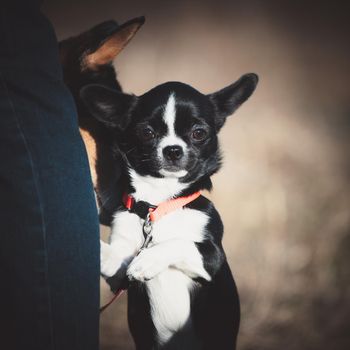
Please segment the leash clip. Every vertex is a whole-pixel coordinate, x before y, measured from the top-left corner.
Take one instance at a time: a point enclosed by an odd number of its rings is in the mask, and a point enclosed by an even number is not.
[[[145,239],[137,255],[143,250],[147,248],[152,239],[152,236],[153,224],[150,217],[150,213],[148,213],[144,222],[143,227],[143,234]]]
[[[150,217],[150,213],[148,213],[144,222],[143,227],[143,231],[145,238],[151,234],[153,227],[153,225]]]

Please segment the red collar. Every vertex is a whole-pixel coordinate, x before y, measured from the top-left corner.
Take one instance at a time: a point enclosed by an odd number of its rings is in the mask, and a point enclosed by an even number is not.
[[[189,195],[180,197],[166,201],[161,203],[157,206],[152,205],[146,202],[140,201],[136,201],[132,195],[125,194],[123,197],[123,202],[126,208],[130,211],[135,213],[141,217],[145,218],[149,212],[150,221],[154,222],[160,219],[165,215],[171,212],[181,208],[198,198],[202,193],[199,191]],[[144,210],[139,210],[140,206]],[[143,212],[145,213],[141,214],[140,215],[140,211]]]

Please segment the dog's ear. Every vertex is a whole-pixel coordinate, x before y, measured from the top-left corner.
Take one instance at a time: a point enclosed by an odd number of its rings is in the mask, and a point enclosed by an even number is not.
[[[63,66],[78,63],[81,70],[96,70],[101,66],[111,63],[119,53],[129,42],[134,36],[145,21],[145,17],[139,17],[130,20],[121,26],[114,20],[105,21],[84,32],[77,36],[66,39],[59,42],[59,47],[60,61]]]
[[[145,17],[139,17],[128,21],[120,26],[113,26],[113,21],[105,22],[94,28],[91,31],[95,36],[98,42],[93,45],[89,51],[84,56],[82,62],[82,68],[95,70],[99,67],[111,63],[114,59],[130,41],[145,22]]]
[[[216,112],[215,119],[216,127],[218,131],[224,124],[227,117],[234,113],[234,111],[250,97],[254,91],[258,82],[258,77],[255,73],[250,73],[244,75],[238,80],[234,83],[214,93],[208,95],[209,99],[211,100],[214,105]]]
[[[130,111],[137,101],[137,96],[123,93],[119,91],[110,89],[101,85],[93,84],[84,86],[80,91],[80,96],[87,108],[94,117],[109,128],[116,128],[123,130],[126,128],[130,120]]]

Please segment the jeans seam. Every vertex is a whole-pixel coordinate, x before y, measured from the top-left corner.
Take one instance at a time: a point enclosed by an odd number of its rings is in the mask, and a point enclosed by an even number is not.
[[[41,220],[43,242],[45,250],[45,276],[47,283],[49,279],[48,276],[48,258],[47,253],[46,228],[43,209],[39,193],[39,187],[35,173],[35,168],[32,155],[26,138],[15,108],[5,79],[2,73],[0,71],[0,79],[3,83],[4,89],[8,99],[10,107],[12,111],[17,128],[22,139],[27,153],[30,164],[31,172],[32,173],[35,190],[36,195],[38,200]],[[51,348],[54,349],[55,348],[53,340],[54,339],[53,335],[52,316],[52,306],[51,295],[49,286],[47,286],[48,308],[49,318],[50,338]]]

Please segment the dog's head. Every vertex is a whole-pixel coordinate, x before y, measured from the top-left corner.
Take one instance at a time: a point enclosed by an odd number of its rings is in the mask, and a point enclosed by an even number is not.
[[[193,182],[205,176],[210,176],[220,168],[220,155],[217,136],[226,119],[230,115],[244,102],[248,99],[255,89],[258,79],[256,74],[246,74],[234,83],[214,93],[205,95],[188,85],[177,82],[169,82],[158,86],[139,97],[115,91],[99,85],[90,85],[83,88],[81,92],[81,96],[91,113],[99,120],[112,130],[115,136],[115,147],[124,155],[129,167],[141,175],[149,175],[155,177],[176,177],[181,182]]]

